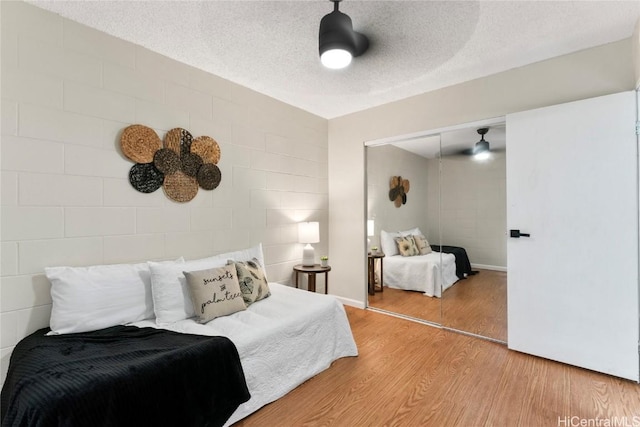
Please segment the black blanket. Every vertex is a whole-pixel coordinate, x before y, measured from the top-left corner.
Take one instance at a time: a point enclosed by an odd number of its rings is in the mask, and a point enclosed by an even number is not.
[[[471,265],[467,254],[465,249],[461,247],[447,246],[431,245],[432,250],[445,253],[450,253],[455,256],[456,270],[456,276],[460,279],[464,279],[468,275],[472,275],[477,273],[477,271],[472,271]]]
[[[234,344],[227,338],[181,334],[159,329],[117,326],[99,331],[56,336],[45,336],[49,329],[41,329],[19,342],[12,353],[7,378],[1,392],[0,407],[3,426],[222,426],[239,405],[250,398],[238,353]]]

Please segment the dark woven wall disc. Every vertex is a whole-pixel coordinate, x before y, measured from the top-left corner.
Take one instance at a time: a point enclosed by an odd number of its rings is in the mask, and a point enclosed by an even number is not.
[[[180,160],[182,172],[189,176],[195,177],[203,163],[202,159],[199,155],[192,153],[181,154]]]
[[[131,184],[137,191],[145,193],[151,193],[157,190],[164,183],[164,175],[151,163],[137,163],[130,169],[129,176],[129,180]]]
[[[167,148],[164,148],[157,151],[154,156],[153,161],[154,164],[157,169],[166,175],[172,174],[176,172],[180,169],[180,158],[177,153],[172,150]]]
[[[221,172],[217,165],[209,163],[204,163],[200,168],[197,175],[197,179],[198,183],[203,189],[208,190],[213,190],[220,184],[221,180]]]

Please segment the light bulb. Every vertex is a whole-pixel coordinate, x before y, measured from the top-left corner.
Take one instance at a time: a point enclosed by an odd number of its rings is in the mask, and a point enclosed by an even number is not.
[[[349,51],[342,49],[331,49],[326,51],[322,54],[320,58],[323,65],[328,68],[333,69],[339,69],[347,67],[350,63],[352,59],[352,55]]]
[[[490,151],[483,151],[474,155],[474,159],[480,161],[486,160],[490,158]]]

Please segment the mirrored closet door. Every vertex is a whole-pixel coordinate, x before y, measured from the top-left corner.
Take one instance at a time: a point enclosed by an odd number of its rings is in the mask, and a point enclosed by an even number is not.
[[[429,244],[439,242],[439,170],[440,140],[439,135],[435,135],[380,145],[367,147],[367,203],[369,270],[375,265],[375,274],[370,274],[369,280],[375,280],[376,293],[369,292],[369,305],[385,311],[401,314],[433,323],[441,323],[441,307],[440,302],[441,284],[434,265],[440,262],[438,253],[428,255],[431,266],[405,262],[418,261],[418,257],[406,257],[399,254],[396,238],[402,235],[421,234]],[[384,254],[383,258],[377,258],[375,253]],[[434,296],[428,298],[425,293]]]
[[[376,283],[375,292],[369,292],[368,306],[501,341],[506,342],[506,171],[506,146],[504,121],[493,120],[393,140],[367,143],[367,190],[368,250],[376,249],[386,255],[380,260],[369,255],[369,266],[376,266],[370,279]],[[428,243],[417,255],[402,253],[403,236],[421,234]],[[481,139],[489,142],[489,155],[482,159],[473,151]],[[418,236],[413,242],[420,247],[421,240]]]
[[[441,299],[442,309],[442,326],[506,342],[507,338],[507,309],[506,202],[506,140],[504,123],[490,125],[441,133],[442,149],[440,161],[441,209],[440,229],[443,253],[452,253],[455,257],[458,281],[444,292]],[[474,153],[475,143],[472,149],[469,144],[463,145],[462,141],[482,141],[490,143],[488,152]]]

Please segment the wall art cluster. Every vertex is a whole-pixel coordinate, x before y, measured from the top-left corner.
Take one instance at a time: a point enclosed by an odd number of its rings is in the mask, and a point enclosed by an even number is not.
[[[392,176],[390,182],[390,186],[389,197],[390,201],[394,202],[395,207],[399,208],[401,205],[406,204],[407,200],[407,194],[410,189],[410,183],[408,179],[404,179],[400,176]]]
[[[182,128],[175,128],[167,132],[163,143],[153,129],[143,125],[135,124],[125,128],[120,139],[122,152],[127,158],[136,163],[129,171],[129,181],[136,190],[145,193],[152,193],[162,186],[167,197],[178,202],[188,202],[195,197],[200,187],[206,190],[214,190],[221,182],[221,172],[217,164],[220,160],[221,152],[219,145],[213,138],[206,136],[193,137],[190,132]]]

